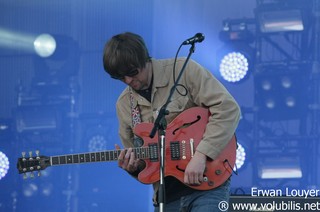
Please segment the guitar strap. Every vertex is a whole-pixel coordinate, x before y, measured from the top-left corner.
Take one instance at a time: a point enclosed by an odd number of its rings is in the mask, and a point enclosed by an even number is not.
[[[132,90],[130,87],[130,103],[131,107],[132,125],[133,129],[137,124],[141,123],[141,117],[140,110],[138,104],[134,107],[134,99]],[[134,138],[133,143],[135,147],[139,147],[143,145],[143,140],[134,134]]]
[[[131,109],[132,123],[133,129],[137,124],[141,123],[141,117],[140,110],[138,104],[134,108],[134,99],[132,90],[130,87],[130,101]],[[153,185],[154,192],[152,200],[154,205],[156,205],[158,204],[157,200],[157,196],[159,187],[159,182],[155,183]],[[134,134],[134,139],[133,143],[135,147],[139,147],[143,145],[143,140]]]

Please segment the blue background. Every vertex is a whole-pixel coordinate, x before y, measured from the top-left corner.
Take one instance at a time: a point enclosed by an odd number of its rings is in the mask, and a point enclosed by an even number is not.
[[[152,211],[152,190],[150,186],[141,184],[117,167],[116,163],[100,163],[53,167],[46,169],[39,178],[23,180],[16,170],[16,162],[22,151],[40,150],[41,154],[49,156],[105,149],[113,149],[115,143],[120,143],[117,133],[117,121],[115,113],[115,103],[118,96],[125,86],[121,82],[113,80],[104,72],[102,64],[102,52],[106,41],[115,34],[130,31],[141,35],[145,40],[152,57],[160,59],[174,57],[179,46],[183,41],[198,32],[204,33],[206,39],[197,45],[192,58],[210,70],[226,87],[239,103],[243,110],[243,116],[237,132],[239,141],[247,148],[247,164],[233,178],[231,193],[236,194],[250,194],[251,187],[280,189],[287,188],[298,188],[302,189],[319,188],[320,183],[318,165],[319,127],[315,128],[313,137],[303,137],[297,129],[301,125],[300,120],[287,123],[257,121],[265,128],[273,130],[272,136],[276,136],[280,144],[276,152],[268,152],[269,158],[285,157],[298,156],[303,170],[303,179],[292,180],[282,179],[271,181],[259,181],[257,167],[260,153],[255,148],[258,142],[253,135],[254,119],[251,112],[255,110],[255,88],[253,74],[243,83],[232,84],[222,80],[218,72],[215,59],[217,51],[223,44],[217,36],[222,28],[222,21],[226,19],[253,18],[256,1],[216,0],[98,0],[87,1],[83,0],[59,0],[51,1],[29,0],[0,0],[0,68],[0,116],[1,124],[9,127],[0,131],[0,151],[8,156],[10,163],[9,173],[0,181],[0,211]],[[16,127],[19,93],[25,101],[31,95],[36,74],[45,71],[46,67],[35,65],[43,59],[30,50],[30,44],[22,45],[18,40],[22,38],[33,38],[42,33],[70,36],[78,45],[70,54],[78,55],[68,64],[76,73],[71,84],[62,84],[57,91],[48,94],[43,91],[45,96],[58,96],[59,103],[52,109],[62,115],[61,124],[53,133],[33,131],[18,133]],[[306,89],[304,83],[298,83],[297,91],[304,91],[302,101],[313,103],[319,99]],[[298,151],[286,153],[288,134],[283,133],[283,128],[297,136],[291,139]],[[89,140],[96,133],[104,137],[103,143],[92,147]],[[4,34],[9,31],[11,39],[17,36],[17,40],[5,43]],[[180,52],[180,56],[187,56],[189,48],[185,45]],[[310,110],[307,115],[318,118]],[[32,103],[38,106],[48,103]],[[313,119],[309,118],[306,124],[310,124]],[[65,91],[68,97],[62,97]],[[300,117],[306,114],[295,114]],[[262,133],[268,134],[268,129]]]

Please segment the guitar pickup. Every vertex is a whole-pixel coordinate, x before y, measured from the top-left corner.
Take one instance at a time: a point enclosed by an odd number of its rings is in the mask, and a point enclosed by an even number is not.
[[[148,145],[149,147],[149,157],[151,162],[157,162],[159,159],[158,150],[158,146],[155,142],[154,144],[150,144]]]
[[[171,156],[171,160],[180,160],[181,155],[180,152],[180,142],[178,141],[171,141],[170,144],[170,150]]]

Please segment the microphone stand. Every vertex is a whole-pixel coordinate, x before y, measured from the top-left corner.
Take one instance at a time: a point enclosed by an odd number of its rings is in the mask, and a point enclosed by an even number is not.
[[[168,104],[171,102],[171,98],[175,90],[189,60],[195,48],[194,42],[193,41],[190,48],[189,53],[179,74],[176,81],[175,81],[173,86],[170,91],[170,93],[165,104],[162,106],[156,119],[154,123],[154,126],[149,136],[152,139],[155,135],[156,131],[158,131],[158,139],[160,150],[160,180],[158,200],[159,206],[159,211],[162,212],[164,211],[165,189],[164,179],[165,157],[165,140],[167,123],[166,122],[165,115],[169,115],[169,111],[166,109]]]

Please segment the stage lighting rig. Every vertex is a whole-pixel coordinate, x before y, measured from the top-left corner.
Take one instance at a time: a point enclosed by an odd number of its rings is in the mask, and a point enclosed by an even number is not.
[[[223,21],[223,26],[222,30],[219,34],[219,39],[225,44],[217,50],[217,67],[223,79],[229,82],[235,83],[241,81],[246,78],[253,67],[255,52],[250,44],[254,42],[254,35],[250,29],[250,25],[254,23],[254,19],[242,19],[230,20],[228,19]]]

